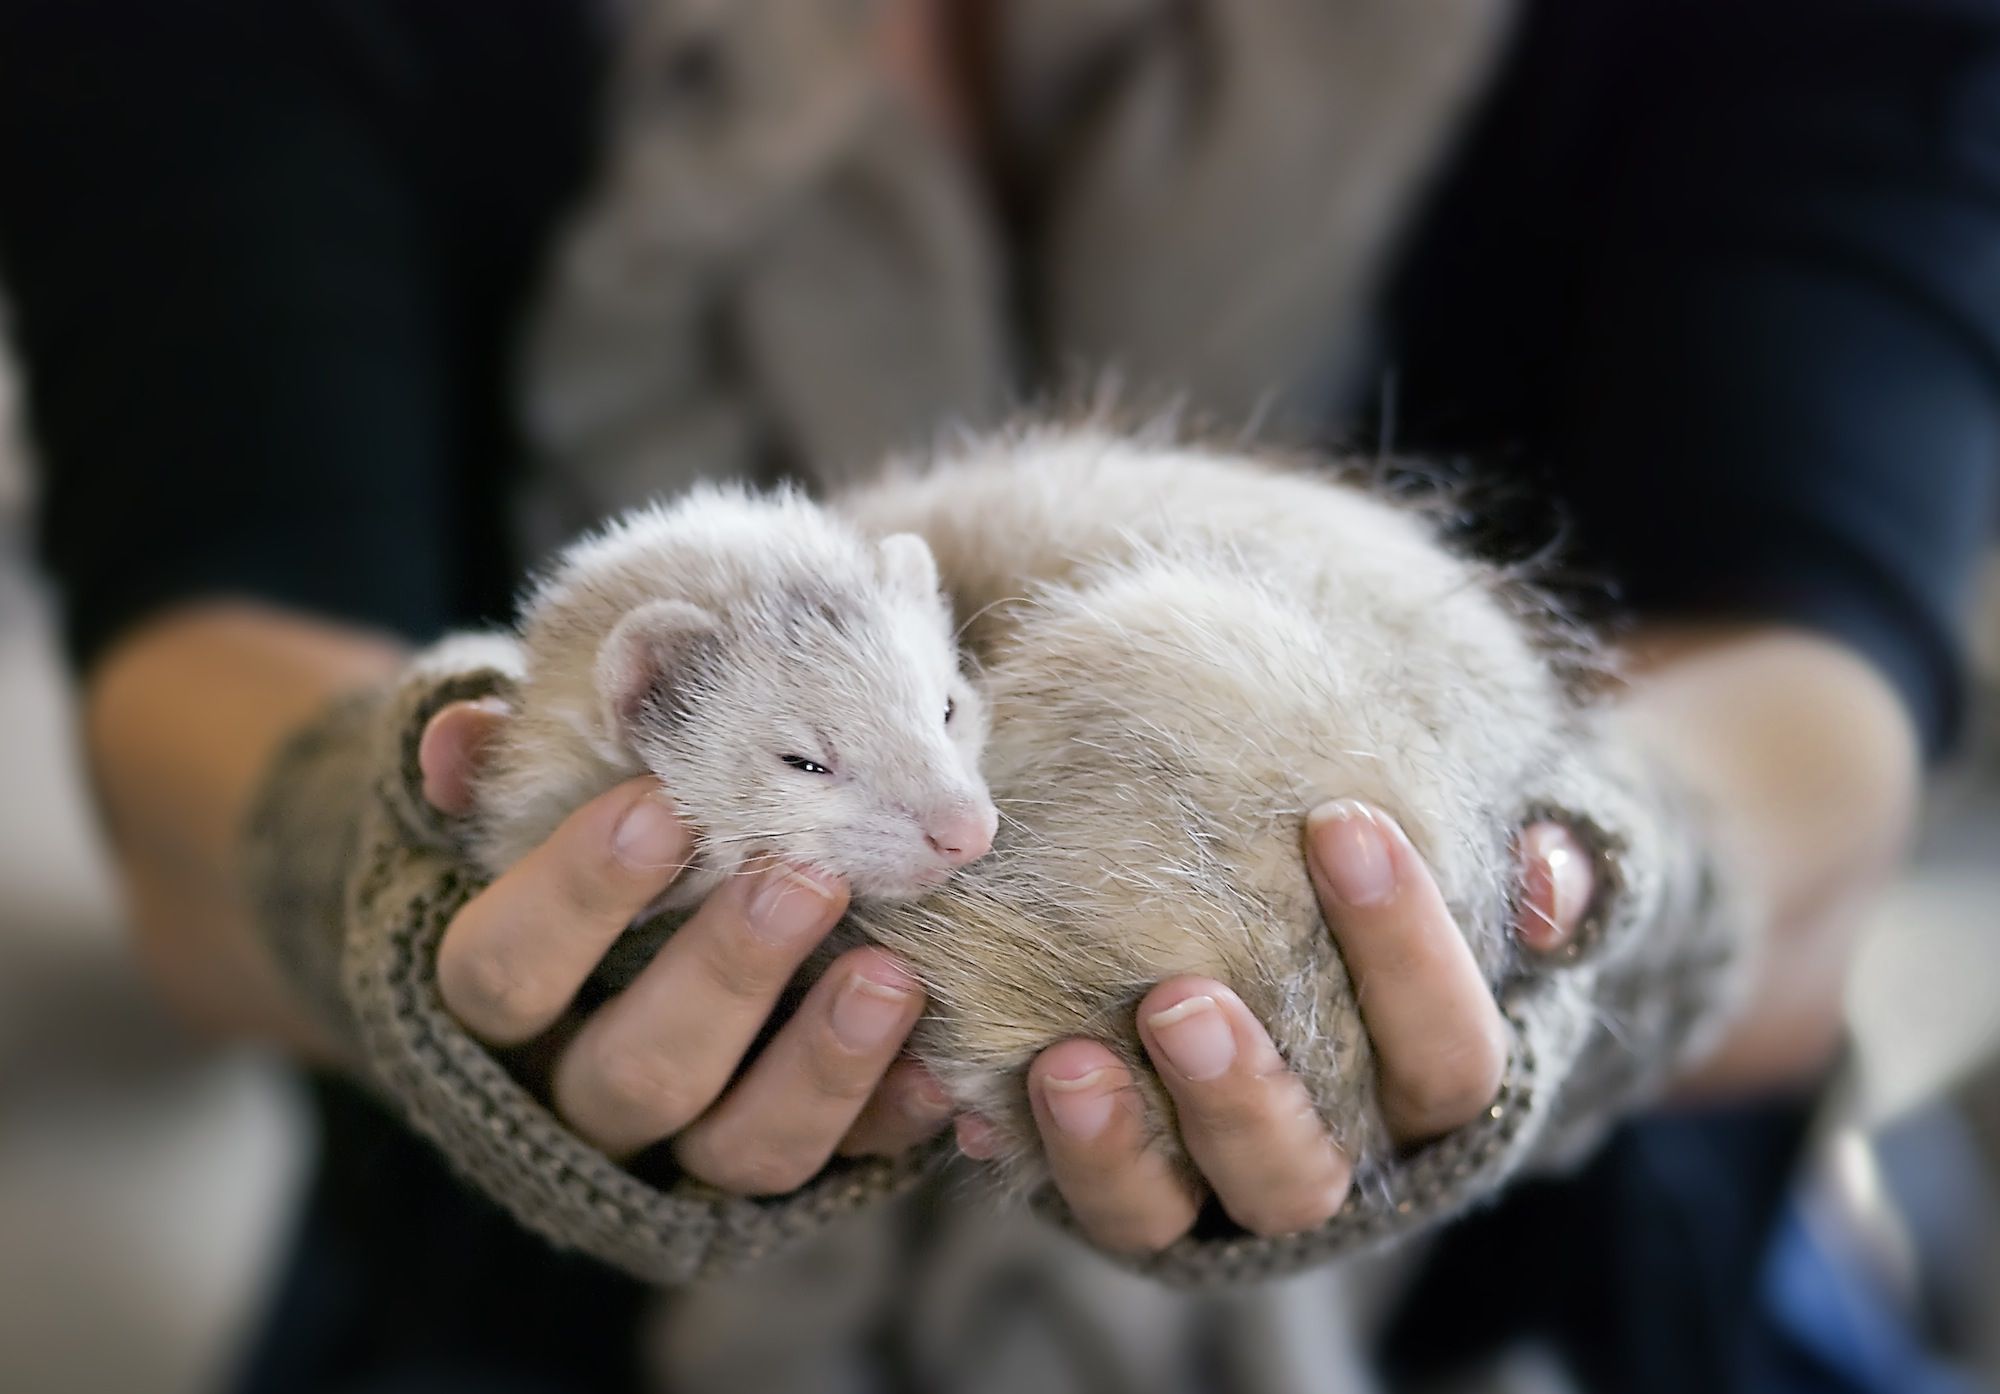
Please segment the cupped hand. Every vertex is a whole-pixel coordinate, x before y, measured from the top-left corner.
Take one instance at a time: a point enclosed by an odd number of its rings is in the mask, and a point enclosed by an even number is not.
[[[1150,1146],[1139,1095],[1113,1051],[1093,1040],[1068,1040],[1042,1052],[1029,1073],[1030,1098],[1056,1186],[1085,1233],[1107,1248],[1131,1253],[1158,1250],[1187,1233],[1211,1194],[1232,1220],[1254,1235],[1275,1236],[1315,1228],[1339,1212],[1348,1194],[1351,1168],[1261,1025],[1228,985],[1201,978],[1175,978],[1156,987],[1137,1008],[1141,1040],[1173,1100],[1181,1139],[1201,1178],[1193,1182]],[[1471,1122],[1491,1107],[1507,1064],[1508,1037],[1501,1013],[1427,868],[1399,827],[1384,812],[1342,800],[1316,810],[1307,822],[1306,858],[1325,918],[1351,976],[1376,1058],[1380,1103],[1396,1141],[1413,1145]],[[1571,941],[1593,890],[1589,865],[1574,837],[1559,825],[1538,822],[1520,835],[1522,889],[1515,933],[1529,952],[1552,953]],[[987,1130],[973,1118],[959,1121],[960,1146],[976,1155],[986,1148]]]
[[[444,1003],[475,1036],[498,1048],[548,1039],[556,1048],[550,1091],[556,1111],[582,1136],[620,1158],[666,1140],[688,1173],[738,1194],[778,1194],[804,1184],[835,1154],[896,1153],[937,1133],[951,1117],[944,1091],[899,1050],[925,1004],[916,978],[887,951],[867,946],[838,957],[747,1070],[740,1069],[786,984],[843,912],[846,889],[805,869],[770,863],[729,882],[700,908],[624,991],[559,1041],[551,1033],[613,940],[685,869],[692,840],[656,781],[637,778],[582,806],[543,845],[465,905],[443,936],[437,969]],[[1238,1225],[1261,1236],[1316,1228],[1345,1203],[1351,1169],[1261,1025],[1227,984],[1187,976],[1159,984],[1138,1007],[1140,1037],[1174,1101],[1182,1142],[1201,1175],[1193,1182],[1152,1147],[1124,1066],[1102,1043],[1077,1038],[1044,1050],[1029,1072],[1030,1097],[1055,1183],[1086,1233],[1109,1249],[1148,1252],[1185,1235],[1211,1193]],[[1325,916],[1353,979],[1378,1063],[1381,1106],[1398,1142],[1417,1143],[1475,1120],[1493,1101],[1506,1061],[1505,1024],[1433,880],[1401,830],[1380,811],[1345,800],[1318,809],[1307,822],[1307,861]],[[1593,890],[1588,863],[1567,830],[1544,822],[1522,832],[1519,939],[1530,951],[1553,952],[1569,942]],[[491,701],[453,704],[434,717],[419,748],[427,798],[445,813],[467,813],[480,754],[508,713]],[[987,1134],[978,1118],[959,1119],[960,1146],[978,1156]]]
[[[666,1141],[683,1170],[726,1191],[759,1195],[789,1192],[815,1176],[835,1152],[897,1152],[942,1129],[950,1114],[941,1090],[898,1052],[925,1005],[915,977],[886,950],[864,946],[837,957],[746,1069],[742,1068],[787,984],[845,910],[846,886],[814,871],[773,861],[753,866],[712,893],[628,986],[579,1024],[564,1021],[572,1000],[615,940],[685,869],[693,847],[689,831],[656,780],[627,780],[576,810],[549,839],[466,904],[444,932],[437,960],[443,1003],[474,1036],[497,1049],[544,1043],[554,1052],[548,1088],[553,1108],[576,1133],[619,1159]],[[426,799],[446,814],[469,813],[480,754],[509,715],[503,703],[490,700],[444,707],[425,729],[419,752]]]

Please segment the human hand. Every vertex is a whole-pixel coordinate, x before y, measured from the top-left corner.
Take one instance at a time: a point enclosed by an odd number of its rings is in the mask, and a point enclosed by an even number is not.
[[[842,915],[848,896],[843,883],[775,861],[728,880],[687,921],[630,984],[578,1026],[561,1024],[572,999],[619,935],[687,867],[693,840],[656,780],[627,781],[581,807],[544,843],[466,904],[446,929],[438,951],[438,985],[444,1004],[473,1035],[495,1049],[545,1044],[553,1056],[548,1092],[555,1111],[574,1132],[618,1160],[668,1139],[677,1165],[694,1177],[739,1195],[770,1195],[794,1190],[817,1174],[836,1151],[894,1153],[940,1131],[950,1114],[941,1089],[898,1051],[924,1008],[924,994],[912,974],[884,949],[862,946],[838,957],[739,1078],[738,1072],[789,980]],[[490,699],[445,706],[427,725],[418,751],[426,799],[448,815],[469,813],[480,754],[509,715],[504,703]]]
[[[1336,1215],[1347,1198],[1352,1168],[1320,1119],[1301,1080],[1287,1069],[1264,1028],[1228,986],[1208,979],[1181,976],[1155,986],[1137,1010],[1141,1038],[1174,1103],[1182,1143],[1201,1176],[1193,1181],[1147,1144],[1147,1121],[1124,1064],[1101,1042],[1072,1038],[1043,1051],[1029,1071],[1030,1099],[1056,1187],[1085,1233],[1107,1249],[1138,1254],[1163,1248],[1188,1233],[1211,1192],[1234,1221],[1253,1234],[1272,1236],[1312,1229]],[[1307,822],[1307,861],[1323,911],[1352,979],[1376,1058],[1380,1102],[1396,1142],[1411,1146],[1474,1121],[1493,1103],[1507,1063],[1508,1037],[1498,1006],[1417,851],[1386,813],[1342,800],[1316,810]],[[1515,933],[1528,952],[1551,953],[1571,941],[1593,892],[1590,865],[1573,835],[1555,823],[1536,823],[1520,834],[1523,888]],[[992,1143],[982,1119],[959,1120],[960,1148],[982,1156]]]

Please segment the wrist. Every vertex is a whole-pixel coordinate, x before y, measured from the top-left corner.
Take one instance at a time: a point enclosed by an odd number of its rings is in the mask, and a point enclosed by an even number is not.
[[[1886,681],[1864,661],[1826,637],[1771,627],[1714,628],[1652,636],[1641,644],[1635,665],[1641,674],[1618,713],[1638,741],[1703,797],[1713,815],[1711,840],[1742,886],[1755,969],[1744,1008],[1728,1031],[1676,1083],[1675,1094],[1695,1096],[1796,1085],[1824,1069],[1843,1039],[1845,978],[1863,912],[1898,866],[1913,826],[1921,765],[1913,727]]]

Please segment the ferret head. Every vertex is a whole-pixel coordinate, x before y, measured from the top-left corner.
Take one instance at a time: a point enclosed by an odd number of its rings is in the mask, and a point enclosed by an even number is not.
[[[863,576],[807,580],[748,600],[724,615],[677,599],[647,602],[626,613],[601,646],[596,678],[607,716],[701,832],[705,853],[716,867],[732,866],[754,852],[769,852],[844,876],[857,897],[894,900],[922,894],[989,849],[998,817],[977,765],[986,739],[986,705],[961,669],[933,558],[920,538],[898,534],[870,547]]]

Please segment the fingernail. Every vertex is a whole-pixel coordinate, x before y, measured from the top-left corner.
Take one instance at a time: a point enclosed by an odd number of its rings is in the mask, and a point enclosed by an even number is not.
[[[997,1132],[989,1122],[975,1115],[965,1114],[955,1119],[955,1140],[960,1151],[968,1157],[983,1160],[996,1155],[999,1150],[999,1140]]]
[[[677,818],[662,796],[649,794],[636,801],[619,822],[614,833],[613,854],[621,864],[634,871],[656,871],[678,863],[684,853],[685,837]]]
[[[808,871],[779,863],[761,872],[762,882],[749,901],[747,913],[749,932],[768,943],[785,944],[826,927],[835,898],[834,890]]]
[[[1521,926],[1522,936],[1532,948],[1547,949],[1561,945],[1574,929],[1591,891],[1590,868],[1563,831],[1552,826],[1538,825],[1527,830],[1523,837],[1523,850],[1526,861],[1525,891],[1527,911]]]
[[[843,989],[832,1007],[831,1024],[834,1035],[846,1049],[859,1053],[878,1048],[893,1035],[904,1022],[912,993],[856,975]]]
[[[1394,897],[1396,890],[1393,862],[1384,829],[1373,812],[1356,800],[1344,799],[1317,807],[1308,817],[1308,835],[1317,861],[1336,896],[1349,905],[1362,908],[1380,906]]]
[[[1147,1024],[1169,1059],[1189,1080],[1206,1081],[1226,1073],[1235,1060],[1236,1046],[1233,1032],[1212,996],[1196,996],[1149,1017]]]
[[[1045,1077],[1042,1082],[1045,1103],[1054,1122],[1065,1133],[1080,1140],[1088,1140],[1098,1135],[1109,1123],[1116,1100],[1114,1090],[1103,1087],[1112,1074],[1108,1069],[1100,1068],[1075,1078]]]
[[[512,705],[507,700],[496,695],[487,695],[470,700],[469,706],[484,713],[502,716],[512,715]]]
[[[1591,877],[1588,865],[1574,847],[1565,845],[1551,848],[1547,857],[1554,888],[1554,917],[1565,935],[1574,930],[1585,909],[1591,890]]]

